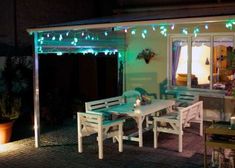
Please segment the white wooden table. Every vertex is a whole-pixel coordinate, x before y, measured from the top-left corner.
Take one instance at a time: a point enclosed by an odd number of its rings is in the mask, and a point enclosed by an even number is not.
[[[155,99],[157,100],[153,100],[151,104],[146,105],[142,105],[134,108],[133,103],[127,103],[113,106],[105,109],[105,112],[114,113],[112,114],[121,115],[126,115],[132,118],[136,121],[138,128],[137,138],[135,133],[127,136],[123,136],[123,139],[128,140],[139,142],[139,147],[142,147],[143,145],[143,131],[145,130],[149,130],[149,126],[147,123],[145,129],[143,129],[143,122],[148,115],[154,114],[160,111],[160,110],[167,109],[169,112],[175,103],[175,101],[173,100],[167,100]]]

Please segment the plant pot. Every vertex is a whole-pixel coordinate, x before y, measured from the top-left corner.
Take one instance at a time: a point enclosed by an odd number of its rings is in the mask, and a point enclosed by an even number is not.
[[[14,121],[8,121],[10,122],[0,123],[0,144],[4,144],[9,142],[12,134],[12,130],[13,124]]]
[[[149,63],[150,59],[151,58],[144,58],[144,59],[147,65]]]

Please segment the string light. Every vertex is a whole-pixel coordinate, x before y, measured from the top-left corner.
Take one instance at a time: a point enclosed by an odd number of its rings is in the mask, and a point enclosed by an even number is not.
[[[131,30],[131,34],[134,35],[136,34],[136,30]]]
[[[200,31],[201,30],[197,27],[195,27],[193,31],[194,37],[198,37],[197,36]]]
[[[155,31],[156,31],[156,30],[155,26],[152,26],[152,30]]]
[[[130,28],[131,27],[126,27],[120,26],[114,27],[103,31],[83,30],[79,30],[59,31],[55,31],[39,32],[38,35],[38,43],[40,52],[44,52],[50,50],[45,47],[46,46],[51,46],[55,45],[54,50],[56,47],[56,45],[60,46],[65,45],[70,46],[74,45],[76,49],[78,43],[81,42],[81,44],[86,40],[88,41],[84,43],[86,43],[90,45],[88,40],[93,41],[100,41],[100,43],[107,42],[105,41],[112,40],[109,36],[116,31],[118,31],[123,34],[128,32],[129,30],[131,35],[141,37],[139,38],[145,39],[150,36],[148,31],[151,30],[151,32],[157,32],[159,26],[160,32],[160,34],[166,37],[168,34],[168,30],[175,30],[175,24],[171,23],[167,23],[163,24],[151,24],[141,30],[140,26],[138,29],[134,26]],[[192,31],[193,37],[197,37],[201,30],[200,29],[208,30],[210,25],[207,23],[203,24],[205,25],[196,25]],[[230,30],[233,30],[233,26],[235,25],[235,20],[229,20],[226,22],[224,22],[226,28]],[[189,27],[179,27],[181,25],[176,25],[182,30],[180,30],[184,35],[188,35],[189,33]],[[106,51],[105,54],[110,54],[110,53]]]
[[[167,28],[165,26],[161,26],[160,28],[160,32],[162,35],[166,37],[167,35]]]
[[[182,32],[184,35],[188,35],[188,31],[187,28],[183,28],[182,31]]]
[[[63,38],[63,37],[60,33],[59,40],[60,42]]]

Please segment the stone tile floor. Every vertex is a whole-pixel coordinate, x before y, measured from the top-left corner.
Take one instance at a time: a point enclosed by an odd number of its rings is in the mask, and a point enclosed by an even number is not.
[[[192,127],[185,129],[183,141],[183,153],[177,153],[178,139],[177,135],[164,134],[160,134],[159,143],[159,149],[153,149],[153,135],[152,131],[144,133],[144,147],[139,148],[137,143],[135,142],[124,141],[124,151],[119,154],[117,144],[113,144],[111,140],[106,140],[104,144],[104,160],[98,160],[98,149],[95,135],[84,139],[84,151],[81,155],[77,151],[77,137],[76,120],[71,120],[60,127],[57,127],[41,134],[41,147],[36,149],[34,146],[34,137],[31,137],[19,140],[0,146],[0,168],[77,168],[131,168],[157,168],[155,167],[164,168],[198,168],[203,167],[203,137],[201,137],[195,132],[199,129],[197,125],[192,125]]]

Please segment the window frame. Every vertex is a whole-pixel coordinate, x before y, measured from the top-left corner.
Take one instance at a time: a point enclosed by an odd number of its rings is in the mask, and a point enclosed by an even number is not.
[[[213,85],[212,78],[210,79],[209,88],[209,89],[196,88],[192,88],[191,85],[191,80],[192,60],[192,43],[194,36],[194,34],[183,35],[181,34],[171,34],[168,36],[167,43],[167,81],[168,89],[172,88],[173,89],[181,88],[184,89],[207,92],[224,93],[225,91],[226,90],[221,90],[213,89]],[[188,63],[187,72],[188,70],[187,77],[187,86],[177,86],[172,84],[172,43],[175,38],[180,38],[184,39],[187,38],[188,46]],[[202,33],[196,37],[210,37],[210,50],[211,48],[210,55],[210,59],[209,59],[211,63],[213,62],[214,48],[214,37],[223,36],[232,36],[233,40],[233,46],[231,47],[235,48],[235,33]],[[213,72],[213,67],[214,66],[210,65],[210,76],[212,76]]]

